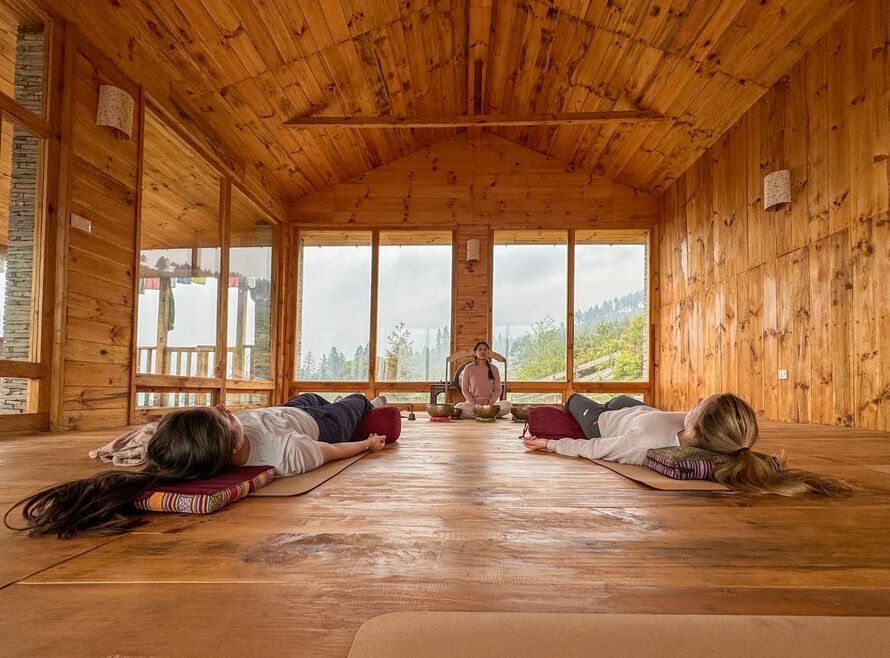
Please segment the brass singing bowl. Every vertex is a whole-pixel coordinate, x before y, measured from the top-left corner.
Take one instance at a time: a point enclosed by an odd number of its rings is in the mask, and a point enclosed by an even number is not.
[[[454,415],[455,408],[453,404],[449,403],[443,403],[439,404],[431,404],[427,405],[427,412],[432,417],[450,417]]]
[[[490,405],[486,404],[487,405],[474,405],[473,408],[474,412],[477,417],[488,418],[495,418],[500,411],[500,405],[494,404]]]
[[[523,421],[528,419],[529,411],[532,405],[528,404],[518,404],[514,403],[511,407],[511,414],[514,419]]]
[[[452,413],[451,416],[453,419],[457,419],[461,418],[462,414],[462,409],[458,408],[455,405]]]

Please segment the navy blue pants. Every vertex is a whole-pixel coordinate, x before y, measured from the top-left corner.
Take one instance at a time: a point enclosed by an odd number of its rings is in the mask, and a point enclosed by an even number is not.
[[[604,412],[630,407],[645,405],[641,401],[626,395],[620,395],[603,404],[598,403],[580,394],[573,394],[564,405],[566,411],[570,413],[579,424],[586,438],[591,439],[601,437],[598,421],[599,416]]]
[[[352,440],[359,423],[363,417],[373,406],[363,394],[357,393],[348,395],[333,403],[314,393],[303,393],[285,402],[283,406],[299,408],[303,410],[315,420],[319,427],[320,433],[320,441],[328,443],[348,442]]]

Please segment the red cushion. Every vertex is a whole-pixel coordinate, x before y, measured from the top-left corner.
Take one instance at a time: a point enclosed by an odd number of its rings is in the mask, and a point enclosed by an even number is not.
[[[366,413],[356,429],[353,440],[358,441],[366,439],[371,434],[385,435],[387,444],[395,442],[399,438],[401,430],[401,416],[399,410],[394,407],[385,406],[383,407],[373,408]]]
[[[134,503],[137,509],[162,512],[197,513],[212,513],[270,482],[275,476],[274,468],[270,466],[240,466],[208,479],[186,481],[160,485],[143,493]]]
[[[581,439],[585,438],[582,429],[575,419],[562,408],[546,406],[530,407],[527,424],[527,433],[536,437],[549,439],[568,438]]]

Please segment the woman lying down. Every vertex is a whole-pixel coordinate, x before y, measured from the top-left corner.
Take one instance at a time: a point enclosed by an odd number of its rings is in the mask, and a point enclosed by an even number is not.
[[[644,465],[648,449],[675,446],[690,446],[725,455],[728,459],[714,468],[714,479],[732,489],[755,493],[791,496],[809,492],[832,496],[847,495],[853,490],[847,482],[797,469],[776,471],[769,458],[751,451],[760,436],[755,412],[747,402],[730,393],[720,393],[701,399],[689,412],[666,412],[648,406],[628,396],[619,396],[602,405],[580,395],[572,395],[566,404],[566,409],[578,422],[586,438],[549,440],[530,436],[524,439],[525,446],[532,450],[546,450],[561,454],[631,464]]]
[[[379,451],[385,446],[385,437],[373,434],[363,441],[350,441],[362,417],[373,407],[386,405],[383,397],[369,401],[362,394],[351,394],[331,404],[316,394],[304,393],[290,400],[283,406],[259,409],[233,414],[222,404],[173,412],[162,419],[147,444],[144,468],[139,472],[106,471],[90,477],[50,487],[21,501],[23,512],[31,536],[56,535],[63,538],[90,531],[94,534],[118,534],[142,523],[139,519],[127,514],[135,500],[148,489],[171,482],[206,479],[240,465],[268,465],[274,467],[276,476],[286,477],[311,471],[328,462],[351,457],[366,450]]]

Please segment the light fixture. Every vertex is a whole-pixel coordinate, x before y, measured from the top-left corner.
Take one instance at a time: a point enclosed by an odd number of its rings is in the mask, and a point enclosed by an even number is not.
[[[776,207],[782,204],[791,202],[791,187],[790,170],[785,169],[772,172],[764,177],[764,190],[763,194],[764,210],[768,210]]]
[[[121,139],[130,138],[132,134],[133,122],[134,99],[125,90],[109,85],[100,85],[96,121],[97,125],[108,126],[114,129]]]
[[[467,263],[477,263],[480,259],[480,241],[477,239],[469,239],[467,242],[467,252],[466,259]]]

